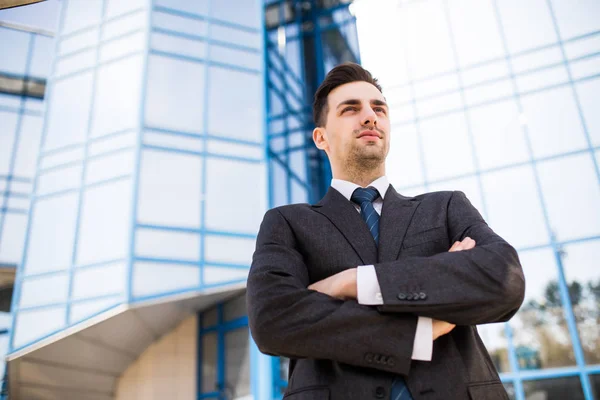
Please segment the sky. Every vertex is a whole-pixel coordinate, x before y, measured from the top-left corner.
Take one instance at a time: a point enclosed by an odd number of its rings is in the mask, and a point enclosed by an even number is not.
[[[39,3],[18,7],[8,9],[0,10],[0,21],[20,24],[55,32],[60,4],[59,0],[47,0]]]

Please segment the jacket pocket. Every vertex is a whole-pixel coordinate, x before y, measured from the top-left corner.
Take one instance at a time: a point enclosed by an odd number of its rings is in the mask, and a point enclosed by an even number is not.
[[[330,389],[326,386],[309,386],[307,387],[295,389],[289,392],[284,395],[283,399],[290,400],[330,400]]]
[[[438,240],[442,240],[446,239],[447,235],[446,230],[444,226],[439,226],[441,227],[436,227],[412,234],[404,239],[402,247],[404,248],[408,248],[429,242]]]
[[[468,392],[471,400],[509,400],[508,395],[502,383],[498,381],[487,382],[475,383],[468,385]]]

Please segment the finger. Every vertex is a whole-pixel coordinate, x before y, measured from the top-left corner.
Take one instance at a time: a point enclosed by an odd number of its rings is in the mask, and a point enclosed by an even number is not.
[[[455,251],[458,246],[459,246],[461,242],[457,241],[455,241],[452,246],[449,250],[449,252]]]

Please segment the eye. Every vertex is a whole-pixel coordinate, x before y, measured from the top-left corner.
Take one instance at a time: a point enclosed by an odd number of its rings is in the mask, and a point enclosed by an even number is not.
[[[386,113],[386,109],[383,107],[374,107],[374,111],[376,112],[380,112],[385,114]]]
[[[342,113],[344,113],[348,111],[357,111],[358,109],[357,107],[353,106],[347,106],[349,107],[345,107],[342,111]]]

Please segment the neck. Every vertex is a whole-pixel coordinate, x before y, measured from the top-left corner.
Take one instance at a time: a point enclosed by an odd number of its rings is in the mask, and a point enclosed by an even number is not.
[[[377,179],[385,175],[385,169],[383,165],[381,167],[371,170],[363,170],[349,169],[347,168],[342,171],[338,171],[332,170],[333,178],[347,181],[352,182],[362,187],[365,187]]]

